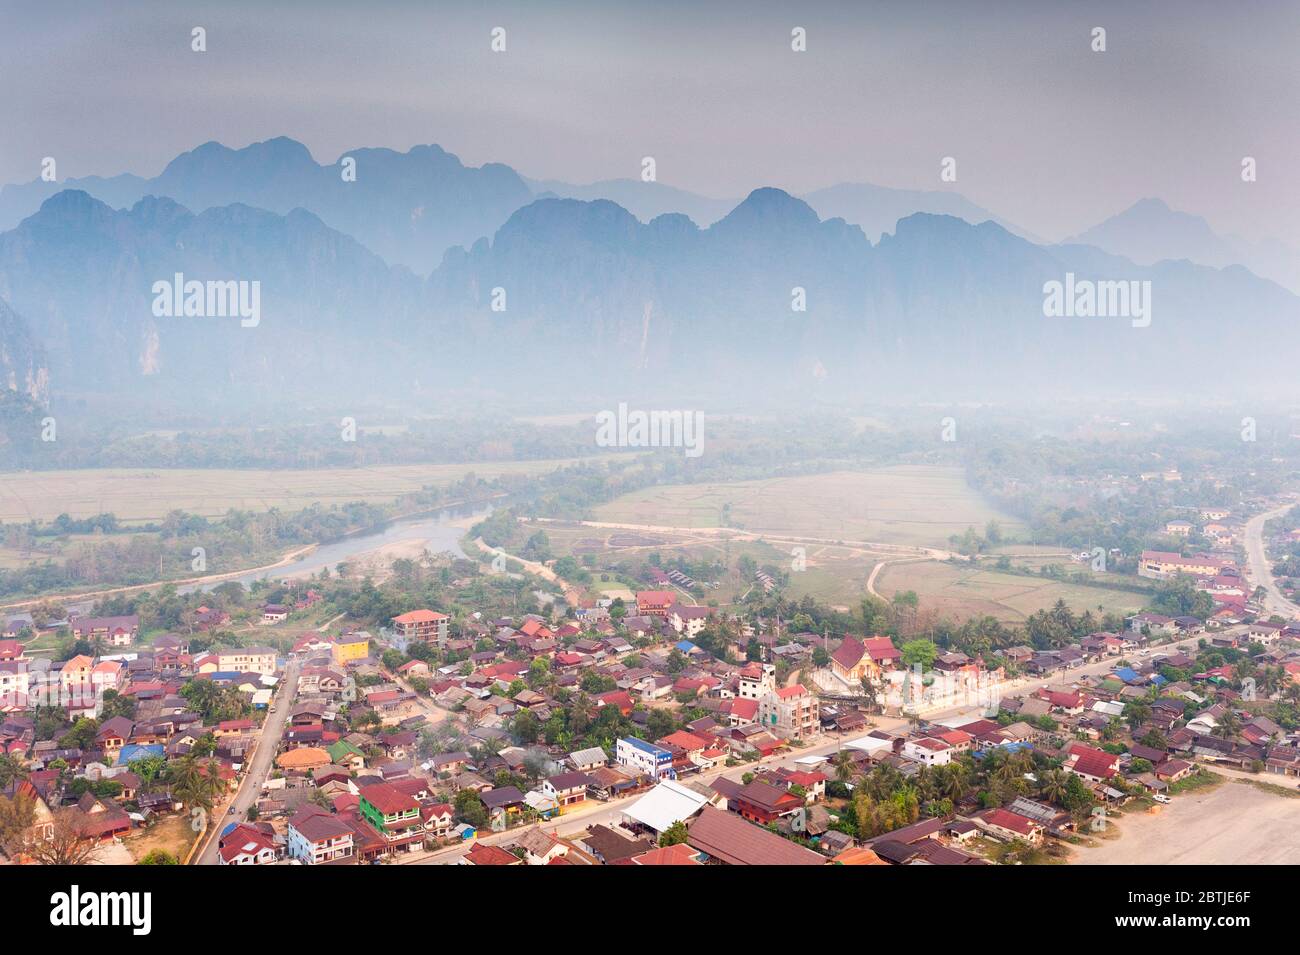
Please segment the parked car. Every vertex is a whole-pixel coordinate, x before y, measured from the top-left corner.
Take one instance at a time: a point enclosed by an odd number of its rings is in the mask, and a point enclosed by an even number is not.
[[[1152,798],[1157,802],[1164,804],[1169,804],[1173,801],[1169,796],[1161,793],[1155,793]]]

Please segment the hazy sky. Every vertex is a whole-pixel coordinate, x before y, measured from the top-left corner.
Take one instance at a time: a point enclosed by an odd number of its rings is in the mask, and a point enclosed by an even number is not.
[[[469,164],[504,161],[528,176],[578,182],[638,176],[641,156],[655,156],[661,182],[719,197],[740,196],[763,184],[798,192],[849,180],[912,188],[954,188],[999,215],[1050,239],[1072,234],[1150,195],[1206,217],[1217,230],[1300,243],[1300,193],[1292,174],[1300,151],[1300,2],[1273,2],[844,2],[410,2],[89,2],[0,2],[0,131],[0,183],[35,179],[42,156],[55,156],[61,177],[130,172],[153,176],[176,154],[213,138],[233,147],[282,134],[302,140],[322,162],[355,147],[438,143]],[[1247,154],[1258,159],[1259,181],[1242,183],[1239,163]],[[938,181],[943,156],[957,157],[957,184]],[[206,27],[208,53],[190,51],[190,29]],[[807,28],[808,52],[791,52],[790,30]],[[507,29],[507,52],[490,51],[490,30]],[[1092,53],[1090,32],[1106,27],[1108,52]]]

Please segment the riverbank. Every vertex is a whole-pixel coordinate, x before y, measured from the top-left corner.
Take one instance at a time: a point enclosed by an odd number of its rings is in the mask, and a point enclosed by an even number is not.
[[[456,553],[459,549],[458,542],[468,528],[479,521],[503,495],[495,494],[485,499],[452,501],[435,507],[390,518],[379,524],[353,530],[330,540],[307,543],[293,548],[274,561],[215,574],[156,580],[151,582],[90,590],[49,593],[0,604],[0,613],[25,610],[45,602],[52,602],[74,607],[103,598],[137,593],[166,585],[175,585],[181,590],[207,589],[232,580],[249,581],[295,565],[306,564],[283,576],[297,580],[317,572],[324,566],[332,567],[367,557],[379,562],[387,552],[394,555],[388,563],[403,556],[418,556],[425,548]],[[363,546],[368,538],[375,538],[373,545]],[[470,513],[455,514],[451,512],[469,509]]]

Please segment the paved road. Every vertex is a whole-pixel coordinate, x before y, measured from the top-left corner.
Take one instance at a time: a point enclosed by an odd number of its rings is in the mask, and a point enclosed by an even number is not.
[[[634,796],[605,802],[591,801],[559,818],[538,824],[538,828],[563,835],[580,834],[590,825],[616,823],[622,815],[640,796]],[[797,759],[812,755],[829,755],[840,749],[843,741],[856,738],[862,734],[852,733],[840,738],[823,738],[823,742],[738,767],[725,767],[701,773],[688,779],[708,783],[723,775],[739,781],[746,772],[752,772],[757,768],[794,767]],[[489,833],[468,844],[451,846],[408,861],[403,860],[401,864],[436,865],[455,864],[476,843],[498,845],[515,841],[526,827],[521,827],[502,833]],[[888,717],[874,717],[873,722],[878,728],[895,729],[908,723],[905,719]]]
[[[231,804],[235,809],[234,815],[229,813],[229,806],[219,807],[218,811],[224,814],[215,819],[207,837],[208,841],[202,851],[196,855],[193,864],[217,865],[217,833],[232,821],[245,819],[247,811],[256,802],[275,756],[295,697],[301,660],[294,654],[289,660],[277,690],[275,700],[260,733],[252,761]]]
[[[1248,561],[1247,576],[1251,583],[1265,588],[1266,594],[1264,602],[1266,610],[1279,613],[1286,617],[1300,617],[1300,607],[1285,597],[1275,583],[1265,549],[1263,533],[1265,523],[1284,514],[1294,505],[1288,504],[1254,517],[1245,526],[1245,544]]]
[[[580,833],[589,825],[617,823],[627,807],[639,796],[606,802],[591,801],[582,808],[538,826],[545,831],[566,835]],[[716,769],[691,778],[709,783],[723,775],[736,780],[758,767],[794,766],[797,759],[811,755],[830,755],[839,750],[845,741],[857,738],[869,731],[865,730],[838,737],[823,737],[823,742],[742,766]],[[1042,687],[1067,685],[1084,675],[1100,675],[1111,671],[1119,659],[1112,657],[1068,671],[1043,677],[1025,678],[1008,682],[1003,692],[1004,696],[1029,694]],[[449,847],[409,860],[403,860],[401,864],[441,865],[454,864],[469,851],[471,843]],[[924,712],[921,716],[932,723],[959,717],[981,718],[981,708],[964,703],[944,709]],[[892,731],[899,731],[908,728],[909,720],[902,717],[875,716],[871,718],[872,727]],[[514,841],[524,829],[514,829],[504,833],[485,834],[476,842],[497,845]],[[1166,644],[1156,648],[1159,652],[1194,651],[1197,640],[1189,639],[1176,644]],[[1145,659],[1133,654],[1135,660]]]

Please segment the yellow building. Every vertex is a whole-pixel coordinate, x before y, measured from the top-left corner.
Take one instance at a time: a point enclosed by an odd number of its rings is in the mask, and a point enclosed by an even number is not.
[[[345,634],[335,639],[331,652],[333,662],[337,665],[342,665],[369,657],[369,634],[364,631],[350,634]]]

